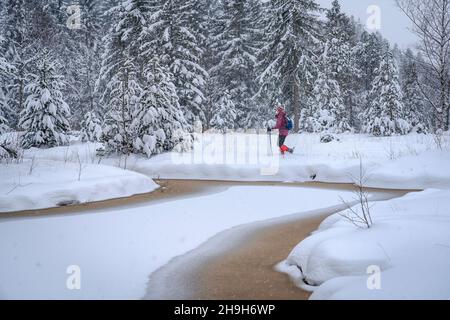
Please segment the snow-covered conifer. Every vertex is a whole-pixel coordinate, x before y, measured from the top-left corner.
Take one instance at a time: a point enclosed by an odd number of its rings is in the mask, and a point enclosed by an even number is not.
[[[0,111],[0,134],[2,134],[10,130],[7,119],[3,117],[1,110]]]
[[[376,71],[376,76],[373,82],[370,96],[372,100],[368,109],[362,114],[363,128],[365,132],[378,136],[389,136],[395,134],[407,134],[410,130],[410,125],[405,118],[402,91],[400,86],[397,66],[392,53],[388,48],[386,48],[379,67]]]
[[[219,100],[224,98],[223,92],[226,90],[236,109],[240,111],[240,115],[237,121],[240,127],[248,127],[254,125],[255,119],[251,120],[254,112],[254,106],[251,100],[256,91],[256,72],[257,52],[261,35],[254,20],[258,17],[260,8],[255,0],[232,0],[230,1],[220,1],[219,16],[213,21],[214,25],[212,37],[213,45],[213,52],[217,61],[209,71],[215,90],[211,93],[214,105],[220,104]]]
[[[162,62],[174,76],[174,82],[181,107],[189,124],[193,124],[196,118],[205,121],[204,103],[206,99],[204,93],[208,74],[202,65],[203,57],[202,38],[199,33],[201,27],[199,15],[199,6],[207,2],[192,0],[169,0],[162,2],[152,1],[152,11],[148,23],[141,36],[144,57],[152,57],[157,55],[167,57]]]
[[[355,54],[356,46],[356,42],[355,27],[349,17],[342,12],[338,0],[333,0],[331,9],[327,10],[327,20],[325,26],[325,45],[327,49],[326,64],[328,71],[329,77],[337,82],[340,89],[340,94],[342,97],[343,108],[337,121],[341,123],[344,127],[349,126],[354,127],[354,112],[356,96],[356,84],[361,73],[356,63],[356,58]],[[341,130],[348,130],[343,128]]]
[[[100,72],[100,82],[103,82],[104,89],[100,102],[106,111],[101,141],[105,143],[105,148],[107,153],[115,152],[115,153],[128,155],[132,152],[134,135],[131,124],[133,115],[139,103],[140,96],[142,91],[139,82],[139,68],[136,61],[137,58],[131,54],[133,39],[139,35],[129,35],[130,26],[128,22],[134,20],[134,13],[130,9],[128,0],[110,9],[108,13],[117,22],[113,24],[104,39],[105,43],[105,51],[102,57],[102,66]]]
[[[16,127],[19,120],[19,115],[24,107],[25,97],[24,90],[26,78],[26,65],[28,58],[27,51],[29,39],[28,35],[30,31],[27,18],[30,14],[29,9],[25,0],[3,0],[0,9],[0,41],[0,54],[10,65],[14,67],[13,72],[6,82],[3,78],[2,86],[4,105],[8,107],[4,111],[4,115],[12,127]]]
[[[159,57],[155,57],[148,62],[144,72],[145,82],[139,106],[134,117],[133,124],[133,129],[136,134],[136,138],[134,142],[134,147],[136,151],[144,153],[149,157],[155,154],[170,151],[175,149],[180,151],[190,147],[191,141],[190,127],[187,123],[180,107],[173,76],[163,64],[161,66]]]
[[[315,98],[314,105],[315,111],[311,122],[313,123],[312,127],[314,132],[323,132],[323,131],[339,133],[351,130],[348,121],[348,114],[343,102],[339,85],[337,81],[332,77],[332,73],[330,69],[331,65],[327,63],[328,61],[327,50],[325,49],[321,59],[318,76],[315,83],[313,93]]]
[[[267,95],[270,102],[280,98],[282,103],[287,103],[288,111],[294,116],[294,130],[299,130],[301,101],[306,101],[314,83],[315,63],[313,58],[318,45],[320,36],[318,15],[319,5],[313,0],[283,0],[270,2],[268,13],[270,17],[266,32],[269,40],[259,53],[262,62],[260,66],[261,73],[259,77],[260,85],[259,94]]]
[[[111,4],[110,3],[96,0],[79,0],[81,12],[81,24],[79,29],[70,30],[70,36],[74,38],[74,43],[71,43],[72,58],[68,58],[72,62],[68,71],[70,75],[70,82],[75,90],[72,90],[72,101],[71,108],[73,116],[71,120],[74,129],[81,129],[80,126],[87,112],[97,112],[102,111],[99,105],[99,98],[100,92],[96,91],[95,83],[98,79],[101,65],[102,49],[102,45],[101,40],[103,36],[105,22],[104,13]]]
[[[368,93],[371,89],[372,83],[376,76],[376,70],[379,66],[381,61],[381,56],[383,51],[382,44],[382,39],[380,33],[370,33],[365,31],[361,34],[361,38],[357,45],[355,49],[355,53],[356,62],[361,74],[361,80],[360,82],[363,89]]]
[[[0,134],[4,133],[10,129],[8,120],[5,117],[5,111],[11,111],[8,105],[6,97],[7,91],[5,90],[7,84],[8,84],[15,69],[12,64],[11,64],[3,57],[0,52]],[[3,40],[0,35],[0,44]]]
[[[6,58],[5,58],[0,55],[0,76],[2,79],[3,81],[3,78],[8,78],[6,77],[11,76],[14,71],[14,66],[7,61]]]
[[[54,60],[49,52],[45,50],[36,64],[36,71],[31,77],[25,88],[25,92],[27,96],[24,109],[20,115],[20,125],[25,131],[22,143],[25,148],[34,147],[52,147],[60,145],[64,145],[68,143],[69,123],[70,110],[62,95],[61,91],[64,86],[63,80],[58,71],[58,65]]]
[[[81,126],[81,138],[83,142],[95,142],[100,140],[102,134],[102,130],[101,123],[94,111],[88,111],[85,115],[82,121]]]
[[[405,117],[411,125],[411,128],[414,132],[423,133],[427,131],[429,127],[429,122],[427,121],[426,106],[425,99],[420,88],[419,83],[418,69],[416,61],[411,50],[409,48],[402,60],[403,99]]]
[[[229,129],[234,129],[235,125],[236,117],[237,116],[236,107],[228,91],[225,91],[214,106],[213,116],[210,122],[210,126],[220,131],[225,133]]]

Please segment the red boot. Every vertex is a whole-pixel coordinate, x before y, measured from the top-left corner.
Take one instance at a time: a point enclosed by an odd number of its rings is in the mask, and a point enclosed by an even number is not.
[[[283,145],[280,149],[283,156],[287,151],[288,153],[290,149],[285,145]]]

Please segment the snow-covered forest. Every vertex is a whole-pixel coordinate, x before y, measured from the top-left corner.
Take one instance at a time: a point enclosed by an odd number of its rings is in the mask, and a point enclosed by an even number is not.
[[[351,132],[385,136],[415,132],[439,132],[448,130],[450,78],[450,48],[449,6],[424,10],[418,1],[399,1],[399,5],[417,22],[417,32],[421,40],[416,48],[403,51],[376,32],[367,32],[363,23],[343,13],[337,0],[327,9],[322,8],[313,0],[283,0],[271,1],[249,0],[213,1],[199,0],[140,0],[108,1],[86,0],[73,1],[57,0],[3,0],[0,16],[0,68],[1,72],[0,109],[0,132],[22,131],[22,147],[50,147],[67,144],[69,132],[80,132],[83,141],[104,141],[105,151],[124,154],[139,153],[150,156],[177,148],[189,149],[194,125],[200,123],[202,129],[233,130],[264,129],[272,118],[277,105],[284,105],[294,121],[295,131],[340,133]],[[431,21],[433,27],[422,31],[420,21]],[[433,23],[429,17],[445,20]]]

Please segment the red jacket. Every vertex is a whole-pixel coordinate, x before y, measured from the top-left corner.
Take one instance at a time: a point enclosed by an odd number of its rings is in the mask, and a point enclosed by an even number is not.
[[[277,111],[276,120],[276,126],[272,129],[278,129],[279,131],[279,135],[284,136],[288,136],[289,134],[289,130],[286,129],[287,124],[286,117],[286,113],[284,110],[280,109]]]

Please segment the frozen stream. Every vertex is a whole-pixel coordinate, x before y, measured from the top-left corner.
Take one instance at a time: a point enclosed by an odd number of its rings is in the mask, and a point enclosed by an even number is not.
[[[355,198],[350,185],[251,183],[180,181],[166,181],[161,184],[165,186],[159,193],[148,197],[135,197],[92,205],[8,215],[0,218],[0,298],[7,299],[139,299],[145,295],[149,275],[163,267],[176,257],[181,256],[205,244],[219,234],[234,227],[286,217],[309,215],[316,210],[341,205],[341,198],[350,202]],[[381,200],[404,195],[405,191],[372,190],[372,195]],[[220,251],[225,242],[215,241],[207,248]],[[80,289],[69,289],[75,283],[80,283]]]

